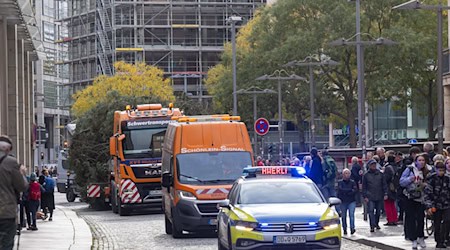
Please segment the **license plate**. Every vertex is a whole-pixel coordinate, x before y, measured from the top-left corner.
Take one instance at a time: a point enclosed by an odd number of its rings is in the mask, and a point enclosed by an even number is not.
[[[274,236],[274,243],[279,244],[290,244],[305,243],[306,241],[306,236]]]
[[[210,219],[209,221],[209,225],[217,225],[217,219]]]
[[[149,195],[162,195],[162,191],[160,190],[151,190],[150,192],[149,190]]]

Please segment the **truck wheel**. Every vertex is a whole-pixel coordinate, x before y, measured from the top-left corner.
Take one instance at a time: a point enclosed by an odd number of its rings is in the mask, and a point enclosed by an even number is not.
[[[125,208],[124,208],[120,205],[122,205],[120,198],[116,199],[118,200],[118,207],[117,205],[118,209],[118,213],[120,216],[124,216],[129,215],[129,210]]]
[[[116,194],[115,189],[114,189],[111,195],[111,199],[110,203],[111,203],[112,212],[116,214],[118,213],[118,209],[117,200],[119,199]]]
[[[74,202],[76,198],[76,196],[72,188],[70,188],[66,190],[66,198],[68,202]]]
[[[174,238],[181,238],[183,237],[183,233],[182,229],[179,229],[176,225],[176,223],[172,222],[171,224],[172,228],[171,226],[172,236]],[[173,214],[174,214],[172,210],[172,218],[174,217]]]
[[[167,235],[168,233],[168,235],[172,234],[172,224],[169,219],[168,220],[166,213],[165,215],[165,231]]]

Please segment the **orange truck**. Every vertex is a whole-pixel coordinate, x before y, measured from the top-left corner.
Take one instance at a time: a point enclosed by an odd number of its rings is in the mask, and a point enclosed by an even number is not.
[[[111,206],[114,213],[119,213],[121,216],[129,214],[133,209],[142,208],[161,208],[162,195],[161,190],[161,160],[163,143],[167,127],[172,123],[176,122],[175,118],[182,115],[179,109],[170,104],[168,108],[163,108],[161,104],[146,104],[138,105],[134,110],[128,105],[124,111],[115,111],[114,116],[114,122],[113,135],[110,139],[110,154],[112,157],[112,168],[109,187],[105,189],[105,198],[109,200]],[[94,191],[92,184],[88,189],[88,197],[89,195],[89,188]]]
[[[183,231],[194,232],[210,232],[216,230],[218,208],[217,204],[225,199],[234,181],[241,176],[244,168],[252,166],[253,158],[252,147],[246,126],[238,116],[220,115],[180,117],[177,123],[169,124],[166,133],[162,157],[162,176],[163,208],[165,216],[165,230],[167,234],[171,234],[175,238],[182,237]]]

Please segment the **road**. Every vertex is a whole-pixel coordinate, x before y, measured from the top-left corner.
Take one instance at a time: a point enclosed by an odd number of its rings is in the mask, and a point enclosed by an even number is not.
[[[93,249],[172,249],[213,250],[217,249],[217,238],[213,235],[208,236],[206,235],[193,237],[189,237],[182,239],[173,239],[170,235],[166,235],[164,231],[164,216],[159,213],[153,213],[149,212],[122,217],[109,211],[95,211],[89,208],[87,204],[77,201],[73,203],[68,203],[62,194],[55,193],[56,204],[70,208],[86,221],[91,228],[94,237],[93,244]],[[344,239],[342,243],[342,249],[363,250],[375,249],[370,247],[353,242]]]

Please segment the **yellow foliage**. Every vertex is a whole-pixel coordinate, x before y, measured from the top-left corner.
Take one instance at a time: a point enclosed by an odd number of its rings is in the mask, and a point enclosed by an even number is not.
[[[170,83],[170,80],[164,78],[164,72],[160,69],[153,66],[146,65],[145,63],[129,64],[122,62],[116,62],[114,65],[116,74],[113,76],[100,75],[95,79],[93,84],[78,92],[73,95],[75,102],[72,107],[72,110],[75,116],[80,116],[87,112],[99,102],[106,101],[107,92],[114,90],[125,96],[154,96],[162,101],[173,101],[174,99],[173,90]]]

